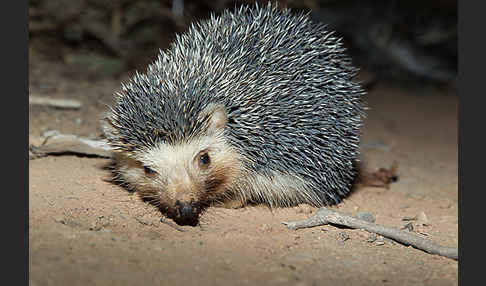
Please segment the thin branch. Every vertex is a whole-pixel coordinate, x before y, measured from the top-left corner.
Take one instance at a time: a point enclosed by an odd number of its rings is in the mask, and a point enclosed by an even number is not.
[[[52,134],[47,137],[41,146],[29,146],[29,149],[32,154],[30,158],[38,158],[53,154],[75,154],[104,157],[109,159],[113,154],[112,148],[108,144],[106,140],[100,139],[97,140],[80,137],[70,134],[62,134],[53,130]]]
[[[441,246],[429,240],[411,233],[379,225],[349,216],[340,213],[326,208],[320,208],[316,213],[316,214],[305,220],[292,222],[283,222],[289,229],[296,230],[302,228],[306,228],[323,225],[332,224],[344,226],[355,229],[361,229],[387,237],[407,246],[411,246],[431,254],[435,254],[458,260],[458,248]]]
[[[62,99],[47,97],[36,96],[34,95],[30,95],[29,98],[29,105],[45,105],[54,107],[58,108],[69,109],[77,109],[81,108],[82,104],[82,103],[76,100],[68,99]]]

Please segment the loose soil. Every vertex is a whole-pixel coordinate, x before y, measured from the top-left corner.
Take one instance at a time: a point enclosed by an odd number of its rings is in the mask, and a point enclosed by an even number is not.
[[[325,226],[293,231],[286,229],[282,222],[306,218],[317,210],[307,205],[271,210],[263,206],[252,206],[239,209],[210,208],[202,217],[201,225],[197,227],[184,226],[182,232],[161,221],[161,213],[135,195],[108,181],[107,159],[67,155],[46,157],[29,161],[29,255],[30,285],[317,285],[458,285],[458,261],[434,255],[378,237],[374,241],[372,234],[365,231]],[[370,91],[366,99],[369,107],[362,138],[362,160],[368,171],[390,166],[397,161],[399,180],[388,188],[358,187],[340,204],[331,208],[352,214],[362,211],[371,213],[379,224],[400,228],[423,212],[428,221],[412,221],[416,233],[446,246],[458,246],[458,152],[457,119],[458,100],[453,91],[427,86],[420,88],[399,88],[380,83]],[[79,110],[61,110],[31,105],[29,112],[30,144],[39,144],[43,131],[55,129],[65,133],[96,137],[100,135],[99,118],[127,75],[116,78],[81,76],[75,67],[37,57],[30,57],[29,86],[31,94],[81,100],[84,106]]]

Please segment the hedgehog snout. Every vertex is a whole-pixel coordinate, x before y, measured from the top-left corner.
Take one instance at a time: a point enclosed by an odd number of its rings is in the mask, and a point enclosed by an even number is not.
[[[197,226],[202,209],[197,192],[199,188],[197,182],[193,176],[184,171],[179,172],[177,172],[177,176],[172,177],[169,181],[169,188],[171,195],[172,206],[168,214],[168,216],[174,220],[178,225],[184,225]]]
[[[201,212],[201,208],[199,204],[195,202],[185,202],[177,200],[175,206],[173,213],[168,215],[178,224],[181,225],[185,225],[196,226],[199,221],[199,216]]]

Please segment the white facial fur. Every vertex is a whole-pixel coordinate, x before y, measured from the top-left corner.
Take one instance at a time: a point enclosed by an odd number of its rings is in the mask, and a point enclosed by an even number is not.
[[[168,205],[173,205],[177,200],[184,201],[197,201],[206,195],[205,183],[209,178],[218,179],[221,183],[217,191],[222,193],[231,182],[235,180],[241,168],[237,153],[232,150],[226,143],[220,131],[209,136],[205,136],[195,139],[188,143],[175,145],[163,144],[139,154],[132,158],[121,155],[117,158],[119,174],[125,182],[141,193],[141,195],[156,203],[162,202]],[[210,163],[207,168],[203,168],[198,164],[201,151],[209,153]],[[148,174],[144,171],[145,166],[156,172]]]

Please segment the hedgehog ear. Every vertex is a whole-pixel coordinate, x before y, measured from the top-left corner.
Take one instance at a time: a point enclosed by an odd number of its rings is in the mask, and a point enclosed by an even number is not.
[[[204,116],[208,116],[209,118],[209,125],[208,130],[213,131],[220,130],[224,129],[225,126],[227,121],[227,116],[226,111],[224,106],[220,104],[209,104],[203,111],[201,115]]]

